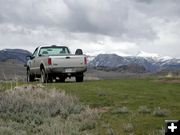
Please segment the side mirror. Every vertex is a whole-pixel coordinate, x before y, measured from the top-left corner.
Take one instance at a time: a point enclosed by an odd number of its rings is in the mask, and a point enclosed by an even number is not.
[[[26,56],[26,60],[30,60],[34,59],[34,56]]]
[[[76,49],[75,55],[83,55],[83,53],[82,49]]]

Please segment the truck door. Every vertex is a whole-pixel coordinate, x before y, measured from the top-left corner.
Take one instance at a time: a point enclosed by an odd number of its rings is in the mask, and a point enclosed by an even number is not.
[[[36,66],[36,62],[38,50],[38,48],[36,48],[32,56],[33,56],[33,57],[30,64],[30,69],[33,74],[36,74],[37,67]]]

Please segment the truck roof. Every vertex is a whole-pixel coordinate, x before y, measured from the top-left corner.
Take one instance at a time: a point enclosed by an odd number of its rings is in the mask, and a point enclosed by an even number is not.
[[[67,46],[59,45],[43,45],[39,46],[39,48],[46,47],[65,47],[69,48]]]

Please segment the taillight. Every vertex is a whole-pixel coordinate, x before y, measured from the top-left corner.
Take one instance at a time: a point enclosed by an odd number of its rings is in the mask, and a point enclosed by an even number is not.
[[[48,65],[52,65],[52,61],[51,58],[48,58]]]
[[[84,57],[84,64],[87,64],[87,57]]]

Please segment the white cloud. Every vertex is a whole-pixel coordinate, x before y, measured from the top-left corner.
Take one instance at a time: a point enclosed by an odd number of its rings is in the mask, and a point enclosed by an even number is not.
[[[159,55],[154,53],[149,53],[142,51],[141,51],[135,56],[142,57],[150,57],[155,58],[159,57]]]

